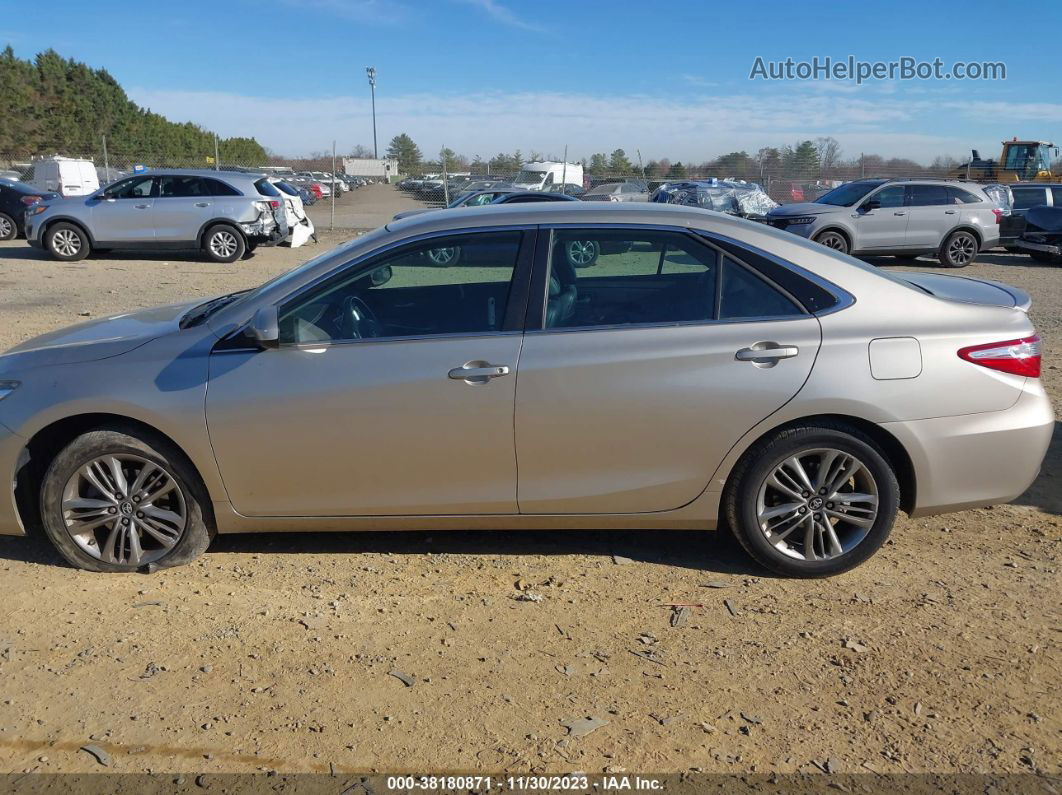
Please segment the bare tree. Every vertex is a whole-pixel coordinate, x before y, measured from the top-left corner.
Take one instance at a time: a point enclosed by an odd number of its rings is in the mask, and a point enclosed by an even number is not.
[[[841,153],[841,148],[839,142],[831,136],[819,137],[816,142],[816,146],[821,173],[824,178],[829,178],[839,162]]]

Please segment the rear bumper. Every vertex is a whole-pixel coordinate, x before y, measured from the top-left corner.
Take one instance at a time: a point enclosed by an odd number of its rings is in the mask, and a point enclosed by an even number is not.
[[[1025,492],[1037,477],[1056,426],[1054,411],[1040,381],[1029,379],[1014,407],[1003,411],[882,424],[903,445],[912,459],[917,485],[915,505],[911,515],[917,517],[1012,501]]]
[[[17,509],[15,500],[14,485],[18,469],[24,462],[20,458],[27,442],[2,425],[0,425],[0,472],[6,482],[0,496],[0,535],[12,535],[21,536],[26,534]]]

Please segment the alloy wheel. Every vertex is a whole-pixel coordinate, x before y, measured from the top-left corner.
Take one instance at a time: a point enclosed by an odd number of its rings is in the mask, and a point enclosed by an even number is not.
[[[598,253],[597,245],[595,241],[585,240],[572,240],[567,245],[567,255],[570,263],[575,267],[586,267],[593,263],[597,257]]]
[[[457,259],[458,253],[457,247],[442,247],[428,250],[428,258],[435,266],[446,266],[451,264]]]
[[[967,264],[972,260],[976,253],[976,245],[974,239],[971,235],[964,233],[959,233],[952,237],[948,244],[947,252],[950,260],[953,264],[962,266]]]
[[[835,558],[850,551],[865,539],[873,527],[878,515],[878,487],[869,469],[855,456],[837,449],[817,448],[796,453],[774,467],[759,488],[756,509],[760,529],[769,543],[785,555],[808,561]]]
[[[214,233],[211,237],[209,246],[212,253],[219,258],[226,258],[234,256],[239,246],[235,233],[225,230],[221,230]]]
[[[173,475],[160,465],[139,456],[121,453],[98,456],[79,468],[68,480],[62,496],[62,518],[73,541],[90,556],[108,563],[137,566],[156,561],[170,551],[180,540],[188,524],[188,511],[184,496]]]
[[[826,247],[843,253],[847,253],[848,249],[847,243],[843,236],[835,232],[827,232],[818,238],[817,242]]]
[[[12,236],[13,229],[12,224],[6,217],[0,216],[0,239],[7,239]]]
[[[82,241],[79,235],[74,231],[70,229],[60,229],[53,234],[52,239],[52,244],[55,251],[60,255],[66,257],[71,257],[76,255],[81,249],[82,245]]]

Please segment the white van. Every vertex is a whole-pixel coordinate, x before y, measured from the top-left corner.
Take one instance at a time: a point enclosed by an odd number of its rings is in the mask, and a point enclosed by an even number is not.
[[[514,180],[514,187],[520,190],[550,190],[555,185],[572,185],[583,188],[583,167],[581,163],[567,163],[551,161],[537,161],[523,164],[520,172]]]
[[[92,161],[80,159],[55,156],[51,158],[34,161],[31,176],[27,182],[44,191],[56,192],[65,197],[91,195],[97,192],[100,186],[96,169]]]

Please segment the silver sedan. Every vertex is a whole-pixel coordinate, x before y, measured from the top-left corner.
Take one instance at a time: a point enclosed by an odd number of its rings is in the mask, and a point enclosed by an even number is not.
[[[887,539],[898,511],[918,516],[1013,500],[1035,479],[1052,433],[1055,417],[1039,378],[1040,350],[1024,293],[1002,284],[935,274],[889,274],[783,231],[699,209],[669,205],[565,202],[434,212],[391,223],[249,291],[80,324],[25,342],[0,358],[0,472],[13,489],[0,502],[0,532],[14,535],[39,525],[70,564],[93,571],[134,571],[185,563],[205,550],[215,533],[384,529],[729,528],[757,562],[787,576],[823,576],[849,569],[870,557]],[[572,256],[592,240],[595,257]]]

